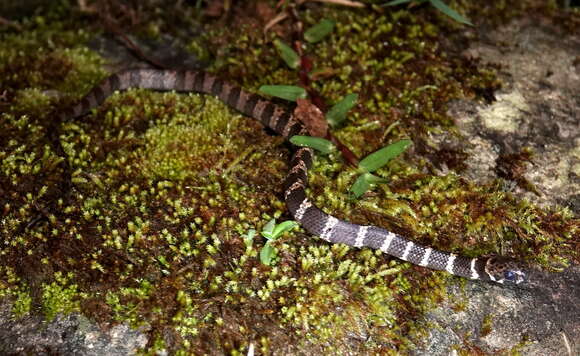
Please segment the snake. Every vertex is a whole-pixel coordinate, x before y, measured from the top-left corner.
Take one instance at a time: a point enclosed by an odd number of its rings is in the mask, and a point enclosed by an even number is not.
[[[311,148],[291,145],[293,152],[289,166],[289,171],[283,183],[285,203],[291,215],[306,231],[330,243],[347,245],[359,248],[371,248],[410,263],[434,270],[442,270],[454,275],[470,279],[517,285],[528,281],[525,264],[513,258],[495,255],[487,257],[470,258],[424,246],[381,227],[369,225],[361,225],[342,220],[326,213],[312,202],[307,195],[308,170],[312,167],[316,152]],[[59,112],[59,119],[66,120],[83,116],[89,113],[91,109],[96,108],[115,92],[136,88],[149,89],[159,91],[194,92],[214,96],[232,108],[245,115],[255,119],[287,140],[296,135],[310,135],[308,128],[295,116],[292,110],[241,88],[205,71],[156,69],[126,69],[110,75],[92,88],[80,101]]]

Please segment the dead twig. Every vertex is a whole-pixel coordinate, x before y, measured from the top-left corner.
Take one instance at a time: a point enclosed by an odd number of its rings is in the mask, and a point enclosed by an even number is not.
[[[277,15],[264,26],[263,33],[265,34],[274,26],[289,17],[288,13],[286,12],[282,12]]]
[[[308,0],[306,1],[311,1],[328,3],[345,6],[360,8],[362,8],[366,7],[366,5],[362,3],[356,1],[344,0]]]
[[[19,31],[23,30],[22,29],[22,27],[18,24],[14,22],[9,20],[2,17],[0,17],[0,25],[4,25],[10,27],[11,27]]]

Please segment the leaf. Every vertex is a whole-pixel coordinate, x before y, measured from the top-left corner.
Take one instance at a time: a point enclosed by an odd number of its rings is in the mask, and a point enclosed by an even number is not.
[[[281,85],[264,85],[259,88],[259,91],[265,94],[281,98],[290,101],[295,101],[299,98],[305,99],[307,96],[306,90],[300,87],[295,86]]]
[[[169,269],[170,265],[167,261],[165,257],[162,255],[158,256],[157,257],[158,262],[164,267]]]
[[[253,239],[256,233],[256,230],[254,229],[249,229],[245,235],[241,235],[243,236],[244,245],[245,243],[246,247],[251,247],[253,242]]]
[[[325,117],[321,110],[307,99],[300,99],[300,98],[296,100],[296,107],[294,110],[294,116],[301,122],[306,126],[310,135],[316,137],[326,137],[328,132],[328,122]]]
[[[467,19],[448,6],[440,0],[430,0],[430,3],[437,9],[453,19],[458,22],[472,26],[474,25]]]
[[[278,51],[281,57],[288,66],[292,69],[297,69],[300,63],[300,59],[298,54],[289,46],[277,38],[275,41],[274,39],[274,44]]]
[[[324,67],[320,68],[315,68],[311,71],[308,73],[308,77],[313,81],[318,81],[316,80],[322,79],[329,78],[334,76],[337,75],[338,71],[336,68]]]
[[[387,164],[390,160],[396,157],[406,150],[406,148],[412,143],[409,139],[396,142],[380,149],[369,155],[359,162],[359,167],[367,172],[373,172]]]
[[[375,184],[387,183],[388,181],[387,179],[374,175],[370,173],[365,173],[364,176],[366,181],[372,186],[377,185]]]
[[[384,178],[376,176],[370,173],[364,173],[359,176],[355,182],[351,187],[350,190],[353,194],[355,198],[359,198],[361,196],[377,184],[384,183],[388,182],[388,180]]]
[[[384,7],[389,6],[394,6],[405,3],[411,2],[413,0],[394,0],[382,5],[380,5]]]
[[[333,143],[325,139],[317,137],[296,135],[290,138],[290,142],[295,145],[303,147],[309,147],[319,151],[324,154],[328,154],[332,152],[336,149]]]
[[[360,175],[355,182],[351,187],[350,190],[354,195],[355,198],[359,198],[361,196],[371,188],[369,187],[371,187],[369,183],[365,178],[365,174]]]
[[[298,226],[298,223],[294,221],[284,221],[276,226],[273,231],[272,235],[273,239],[277,239],[279,237],[284,233],[291,230],[295,227]]]
[[[305,31],[304,36],[305,40],[311,43],[315,43],[321,40],[330,33],[331,33],[335,25],[335,21],[324,19],[317,24]]]
[[[337,127],[343,122],[346,117],[346,113],[355,105],[358,98],[357,94],[352,93],[347,95],[343,98],[337,103],[327,112],[326,117],[327,121],[329,122],[332,127]]]
[[[275,227],[275,219],[271,219],[263,228],[261,232],[261,235],[267,239],[269,240],[273,238],[273,231]]]
[[[271,246],[269,242],[266,242],[266,243],[263,247],[260,252],[260,261],[264,264],[269,266],[271,262],[274,257],[275,257],[277,253],[276,249],[272,246]]]

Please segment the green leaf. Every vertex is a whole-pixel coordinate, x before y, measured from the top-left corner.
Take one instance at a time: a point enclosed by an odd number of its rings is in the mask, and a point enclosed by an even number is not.
[[[281,98],[290,101],[295,101],[299,98],[305,99],[307,97],[307,93],[305,89],[296,86],[280,85],[264,85],[259,88],[259,91],[265,94]]]
[[[405,139],[407,140],[402,140],[382,148],[369,155],[359,162],[359,168],[360,168],[367,172],[373,172],[382,167],[386,164],[392,159],[396,157],[400,154],[405,151],[407,147],[411,144],[411,140]]]
[[[164,267],[169,269],[170,265],[167,261],[165,257],[162,255],[158,256],[157,257],[158,262]]]
[[[327,19],[323,19],[322,21],[310,28],[304,32],[304,36],[305,40],[311,43],[315,43],[321,40],[331,32],[335,26],[335,22]]]
[[[272,235],[273,239],[277,239],[279,237],[284,233],[291,230],[295,227],[298,226],[298,223],[294,221],[284,221],[276,226],[273,231]]]
[[[244,243],[246,246],[247,247],[251,247],[253,242],[253,239],[256,233],[256,230],[254,229],[249,229],[245,235],[242,235]]]
[[[380,5],[384,7],[389,6],[394,6],[399,5],[404,3],[408,3],[412,1],[413,0],[394,0],[382,5]]]
[[[440,11],[452,18],[456,21],[465,24],[472,26],[474,25],[467,19],[448,6],[440,0],[430,0],[430,3]]]
[[[327,120],[332,127],[338,127],[343,121],[346,117],[346,113],[355,105],[358,98],[358,94],[348,94],[337,103],[327,112],[325,116]]]
[[[364,173],[359,176],[355,182],[351,187],[350,190],[353,194],[355,198],[359,198],[361,196],[377,184],[384,183],[388,182],[388,180],[381,177],[376,176],[370,173]]]
[[[277,38],[275,41],[274,39],[274,44],[278,51],[281,57],[288,66],[292,69],[297,69],[300,63],[300,59],[297,53],[289,46]]]
[[[375,184],[387,183],[388,181],[387,179],[374,175],[370,173],[365,173],[364,176],[366,181],[372,186],[377,185]]]
[[[261,232],[261,235],[267,239],[269,240],[273,239],[273,233],[275,226],[275,219],[271,219],[263,228]]]
[[[355,198],[359,198],[361,196],[370,189],[371,186],[369,182],[365,179],[365,175],[369,173],[365,173],[365,174],[360,175],[355,182],[351,187],[350,190],[353,194]]]
[[[324,154],[328,154],[336,150],[336,149],[333,143],[325,139],[317,137],[307,136],[295,135],[290,138],[290,142],[295,145],[302,147],[309,147],[319,151]]]
[[[271,262],[274,257],[275,257],[277,253],[276,249],[272,246],[271,246],[269,242],[266,242],[266,243],[263,247],[260,252],[260,261],[264,264],[269,266]]]

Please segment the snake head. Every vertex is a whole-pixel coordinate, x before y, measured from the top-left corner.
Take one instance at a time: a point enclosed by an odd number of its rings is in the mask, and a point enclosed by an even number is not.
[[[485,267],[485,271],[490,280],[501,284],[506,283],[519,284],[528,280],[525,272],[526,268],[524,264],[513,259],[502,257],[491,257],[486,262]]]

